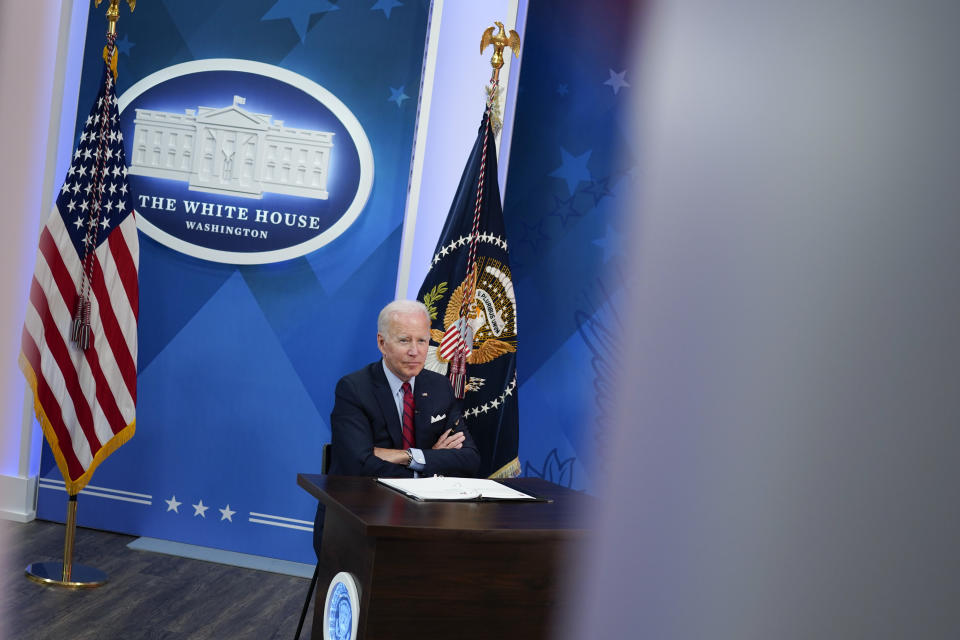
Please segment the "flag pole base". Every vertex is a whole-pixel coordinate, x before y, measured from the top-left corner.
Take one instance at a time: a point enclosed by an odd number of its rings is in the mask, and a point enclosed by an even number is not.
[[[95,568],[76,564],[72,564],[70,578],[66,580],[63,579],[63,562],[38,562],[28,565],[25,571],[27,577],[35,582],[75,589],[86,588],[95,588],[101,586],[107,582],[107,574]]]

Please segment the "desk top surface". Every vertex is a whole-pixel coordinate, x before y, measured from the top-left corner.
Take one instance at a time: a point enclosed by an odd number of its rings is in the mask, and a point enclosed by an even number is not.
[[[376,482],[376,478],[347,476],[298,474],[298,484],[330,509],[336,510],[355,523],[365,535],[385,537],[414,537],[453,536],[495,538],[581,538],[586,532],[589,519],[597,502],[595,498],[536,478],[520,478],[503,481],[507,486],[551,500],[547,502],[418,502]]]

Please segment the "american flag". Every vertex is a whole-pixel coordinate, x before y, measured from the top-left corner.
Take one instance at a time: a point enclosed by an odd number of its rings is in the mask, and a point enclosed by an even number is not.
[[[77,144],[72,161],[50,217],[42,229],[22,337],[20,365],[34,393],[35,412],[63,476],[68,494],[75,495],[88,483],[95,468],[134,434],[135,425],[139,248],[119,121],[114,76],[105,65],[101,88]]]

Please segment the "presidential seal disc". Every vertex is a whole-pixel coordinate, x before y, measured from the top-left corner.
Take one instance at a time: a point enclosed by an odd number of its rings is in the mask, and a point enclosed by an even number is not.
[[[323,639],[328,640],[354,640],[357,636],[357,631],[359,611],[359,594],[356,582],[352,574],[345,572],[340,572],[330,582],[324,606],[323,629]]]

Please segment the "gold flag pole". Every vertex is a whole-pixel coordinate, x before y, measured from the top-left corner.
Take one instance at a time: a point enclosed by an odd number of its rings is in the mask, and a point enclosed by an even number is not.
[[[65,526],[65,538],[62,562],[40,562],[29,564],[25,571],[27,577],[37,582],[71,588],[93,588],[103,585],[107,580],[107,575],[98,569],[72,563],[76,531],[77,493],[68,496],[67,515]],[[115,81],[117,73],[117,52],[115,44],[116,34],[116,24],[119,18],[119,0],[111,0],[106,13],[108,23],[108,46],[104,48],[104,61],[108,61]],[[131,10],[135,8],[136,0],[126,0]],[[94,6],[98,7],[103,0],[94,0]]]

